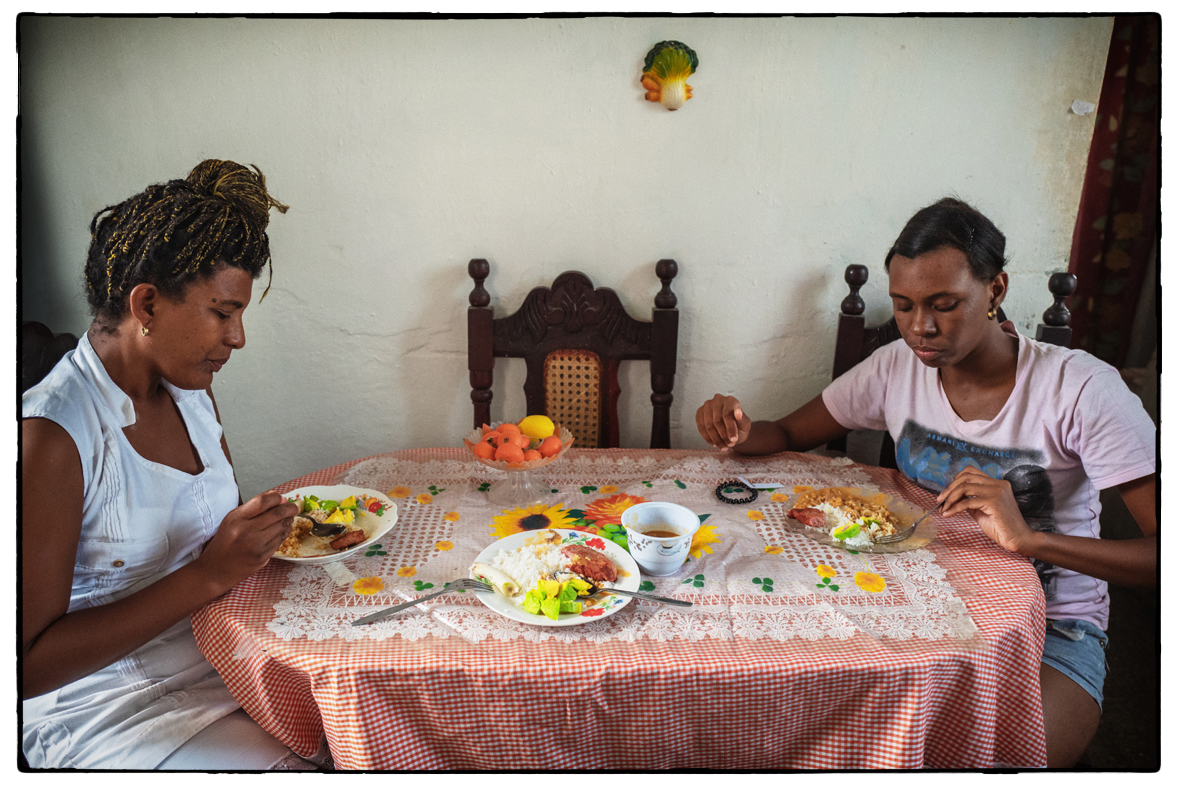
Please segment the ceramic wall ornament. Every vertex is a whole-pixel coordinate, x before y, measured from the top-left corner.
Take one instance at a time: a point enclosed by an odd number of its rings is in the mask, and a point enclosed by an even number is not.
[[[687,78],[694,73],[698,65],[698,56],[689,46],[677,41],[662,41],[655,45],[646,55],[641,82],[642,86],[647,89],[645,99],[652,102],[659,102],[667,109],[673,111],[679,109],[692,95],[692,88],[686,82]]]

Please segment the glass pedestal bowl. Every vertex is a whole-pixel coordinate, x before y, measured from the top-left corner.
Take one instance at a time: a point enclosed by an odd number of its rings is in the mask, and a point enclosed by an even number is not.
[[[509,463],[475,457],[483,465],[506,474],[505,478],[493,483],[486,493],[488,501],[496,505],[507,507],[519,507],[545,501],[552,492],[551,486],[537,475],[537,470],[556,462],[564,456],[574,441],[572,434],[566,429],[558,425],[555,434],[561,440],[562,448],[556,455],[538,460],[521,463]],[[465,446],[473,453],[473,447],[482,440],[482,428],[475,428],[463,439]]]

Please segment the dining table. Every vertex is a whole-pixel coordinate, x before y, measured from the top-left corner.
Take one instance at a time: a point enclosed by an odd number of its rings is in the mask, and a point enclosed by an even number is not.
[[[812,488],[841,487],[882,494],[925,512],[936,498],[897,471],[818,454],[786,453],[755,457],[714,450],[570,449],[535,474],[551,487],[534,504],[498,505],[488,499],[489,489],[504,477],[462,447],[403,450],[341,463],[276,486],[288,495],[341,484],[396,505],[396,522],[388,532],[335,565],[296,564],[276,558],[192,617],[198,644],[247,713],[294,752],[311,757],[326,743],[337,770],[759,770],[1036,768],[1047,764],[1039,675],[1045,625],[1044,591],[1031,561],[995,545],[967,513],[933,517],[922,542],[888,554],[819,542],[787,516],[794,499]],[[492,608],[472,591],[452,591],[367,625],[352,625],[361,616],[421,597],[465,576],[478,554],[515,534],[548,527],[623,541],[620,515],[630,505],[654,501],[684,505],[701,519],[686,562],[672,575],[625,582],[626,589],[690,601],[690,608],[634,599],[618,609],[571,625],[526,623]],[[726,483],[740,479],[759,487],[722,500]]]

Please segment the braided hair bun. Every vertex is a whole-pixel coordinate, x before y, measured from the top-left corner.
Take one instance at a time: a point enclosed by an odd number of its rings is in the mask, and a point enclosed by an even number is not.
[[[198,164],[189,174],[185,181],[196,191],[224,203],[226,212],[236,211],[246,218],[260,230],[264,231],[268,224],[270,207],[274,207],[284,214],[288,208],[269,195],[266,189],[264,176],[255,165],[252,171],[234,162],[210,159]]]
[[[144,192],[97,212],[90,225],[91,239],[85,271],[87,299],[100,326],[111,329],[126,310],[126,297],[138,283],[150,283],[170,297],[181,298],[189,282],[211,276],[222,266],[238,267],[257,279],[263,266],[270,263],[269,241],[266,232],[271,206],[284,214],[288,208],[268,193],[263,173],[254,165],[251,169],[234,162],[209,159],[198,164],[185,179],[149,186]]]

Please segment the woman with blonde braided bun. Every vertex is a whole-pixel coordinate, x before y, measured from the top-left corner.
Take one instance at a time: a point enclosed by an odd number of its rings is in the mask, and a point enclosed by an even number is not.
[[[297,508],[272,491],[241,501],[211,388],[214,375],[245,342],[243,319],[254,281],[271,259],[266,228],[270,209],[288,210],[268,193],[262,172],[229,161],[205,160],[185,178],[156,185],[95,215],[85,270],[86,292],[94,320],[76,348],[22,399],[22,751],[33,768],[171,769],[252,769],[313,767],[297,758],[245,715],[195,644],[190,615],[265,565],[286,534]]]

